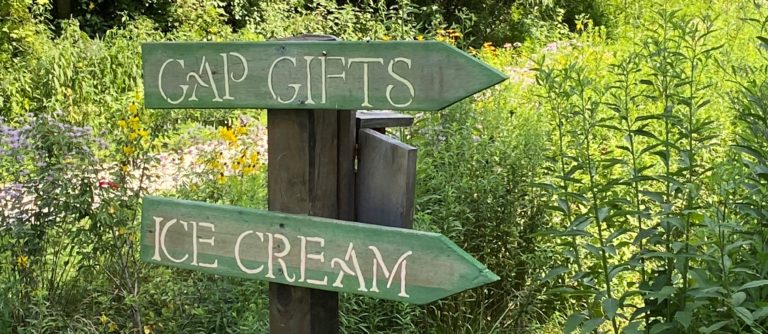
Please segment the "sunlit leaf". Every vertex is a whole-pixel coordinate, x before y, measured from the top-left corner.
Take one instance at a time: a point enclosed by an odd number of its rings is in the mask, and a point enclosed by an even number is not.
[[[691,325],[692,319],[692,313],[693,312],[685,310],[687,311],[677,311],[674,317],[676,321],[682,325],[686,330]]]
[[[593,318],[583,323],[581,331],[582,334],[585,334],[593,332],[596,329],[606,320],[602,318]]]
[[[613,298],[606,298],[602,303],[603,312],[608,318],[610,320],[614,319],[618,310],[620,306],[620,302],[617,299]]]
[[[564,334],[568,334],[574,332],[588,317],[582,313],[572,313],[568,318],[565,323],[563,328]]]
[[[741,287],[737,289],[739,291],[753,288],[760,287],[766,285],[768,285],[768,280],[757,280],[745,284],[741,286]]]

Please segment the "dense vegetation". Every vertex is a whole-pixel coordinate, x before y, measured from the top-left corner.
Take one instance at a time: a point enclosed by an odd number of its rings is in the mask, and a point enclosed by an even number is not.
[[[439,113],[417,113],[414,127],[393,133],[419,149],[415,228],[444,233],[502,277],[500,281],[422,307],[348,295],[341,296],[341,329],[348,333],[573,333],[768,333],[768,70],[766,29],[768,14],[760,1],[487,0],[477,1],[247,1],[73,1],[68,20],[49,1],[1,0],[0,11],[0,333],[258,333],[267,331],[266,284],[147,265],[138,261],[137,240],[141,196],[153,194],[260,208],[265,207],[264,111],[255,110],[146,110],[142,100],[140,42],[163,40],[263,40],[305,33],[330,33],[347,40],[438,39],[464,49],[510,75],[509,81]]]

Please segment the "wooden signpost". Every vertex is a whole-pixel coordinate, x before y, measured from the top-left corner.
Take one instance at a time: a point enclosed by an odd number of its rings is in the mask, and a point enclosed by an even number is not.
[[[392,41],[342,42],[331,36],[307,36],[293,40],[259,42],[193,43],[144,43],[142,49],[145,107],[150,108],[268,108],[268,211],[264,211],[153,197],[143,199],[141,257],[144,261],[217,274],[269,281],[270,333],[338,333],[338,292],[356,293],[373,297],[421,304],[500,279],[485,267],[442,235],[366,224],[357,222],[410,228],[413,211],[413,192],[415,180],[415,148],[370,130],[356,130],[355,110],[438,110],[507,79],[504,74],[451,46],[440,42]],[[357,120],[361,128],[411,125],[411,119],[381,122],[382,116],[364,116]],[[379,165],[393,167],[383,172]]]
[[[334,41],[270,41],[254,43],[242,42],[218,43],[146,43],[142,45],[143,73],[145,84],[145,105],[149,108],[254,108],[277,109],[349,109],[438,110],[507,79],[505,75],[465,53],[444,43],[433,41],[364,41],[356,42]]]
[[[384,299],[420,304],[428,303],[458,292],[497,280],[498,277],[448,239],[440,234],[357,223],[307,216],[293,215],[243,208],[147,196],[143,202],[141,256],[143,261],[216,274],[268,281],[318,289],[359,294]]]

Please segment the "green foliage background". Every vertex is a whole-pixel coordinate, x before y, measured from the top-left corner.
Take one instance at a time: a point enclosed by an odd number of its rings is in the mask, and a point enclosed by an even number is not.
[[[267,333],[266,284],[146,265],[138,261],[137,230],[141,196],[149,193],[260,208],[265,207],[266,162],[259,149],[265,123],[262,110],[144,110],[141,99],[140,42],[166,40],[258,41],[307,33],[333,34],[346,40],[438,39],[464,49],[510,75],[508,81],[438,113],[415,113],[415,126],[390,133],[419,148],[415,228],[444,233],[503,279],[422,307],[345,295],[341,299],[343,333],[765,333],[768,326],[768,251],[766,237],[768,162],[768,73],[765,4],[759,1],[486,0],[478,1],[409,0],[387,1],[187,1],[72,1],[65,20],[57,5],[66,1],[0,0],[0,333]],[[199,166],[177,169],[172,187],[157,187],[161,166]]]

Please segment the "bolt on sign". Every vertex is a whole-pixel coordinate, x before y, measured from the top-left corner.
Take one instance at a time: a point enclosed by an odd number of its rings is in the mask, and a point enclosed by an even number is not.
[[[147,43],[142,45],[143,72],[145,90],[145,104],[147,108],[257,108],[280,109],[350,109],[435,110],[442,109],[464,98],[501,82],[507,78],[504,74],[460,50],[441,42],[433,41],[361,41],[357,42],[271,41],[258,43],[240,42],[208,43],[195,42]]]
[[[353,293],[379,298],[419,304],[428,303],[458,292],[498,280],[500,278],[444,236],[440,234],[314,217],[288,214],[156,197],[146,197],[143,201],[141,235],[141,259],[147,262],[222,275],[274,282],[323,290]]]

